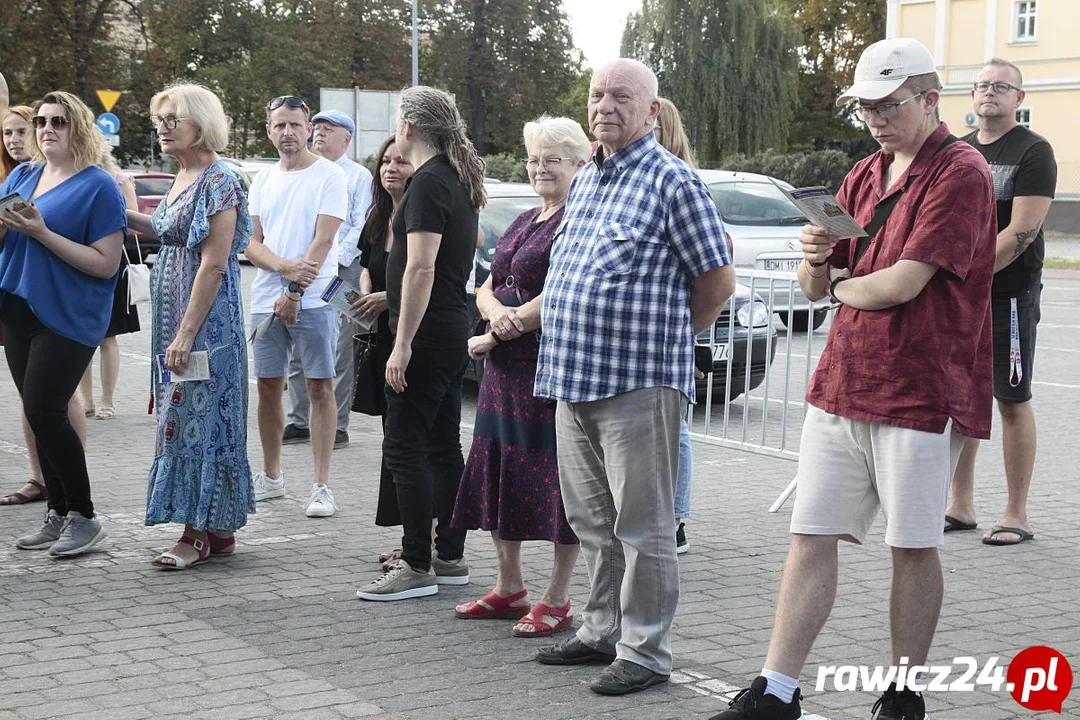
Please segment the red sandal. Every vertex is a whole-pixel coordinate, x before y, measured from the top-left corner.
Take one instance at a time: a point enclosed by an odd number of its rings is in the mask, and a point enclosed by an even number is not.
[[[236,540],[235,535],[220,536],[212,532],[207,532],[207,538],[211,555],[230,554],[234,552],[236,547]]]
[[[210,548],[209,544],[200,539],[184,535],[179,539],[177,544],[183,544],[190,545],[198,552],[198,556],[195,560],[187,561],[182,557],[172,552],[164,552],[157,556],[152,562],[159,567],[166,570],[184,570],[205,562],[210,556]],[[171,560],[171,563],[161,562],[166,559]]]
[[[516,606],[512,604],[528,597],[528,590],[523,590],[508,596],[502,597],[494,593],[490,592],[478,600],[466,603],[463,610],[455,609],[455,616],[464,619],[508,619],[519,620],[530,611],[528,605]]]
[[[518,624],[532,627],[533,631],[522,631],[515,626],[512,630],[513,637],[546,637],[570,627],[574,619],[570,612],[572,603],[568,601],[563,607],[553,607],[541,602],[536,604],[529,613],[522,617]],[[546,616],[557,618],[556,624],[552,625],[543,621]]]
[[[0,498],[0,505],[19,505],[34,502],[43,501],[47,499],[47,493],[45,485],[32,478],[25,483],[36,489],[35,495],[29,495],[21,491],[17,491]]]

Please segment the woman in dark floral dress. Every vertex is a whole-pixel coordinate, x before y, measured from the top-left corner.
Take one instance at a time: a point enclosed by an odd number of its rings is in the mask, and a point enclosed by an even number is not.
[[[501,237],[491,264],[491,275],[477,293],[477,307],[488,323],[489,333],[470,339],[470,355],[485,358],[485,368],[478,399],[473,441],[459,490],[453,521],[454,527],[490,530],[498,558],[498,573],[494,589],[478,600],[457,606],[456,615],[461,618],[506,618],[518,620],[513,635],[539,638],[572,626],[569,584],[580,546],[565,517],[559,486],[554,409],[533,394],[540,333],[540,303],[552,242],[562,218],[571,178],[590,156],[591,146],[579,124],[570,119],[543,117],[524,126],[529,180],[543,204],[520,215]],[[525,585],[519,554],[522,540],[545,540],[555,543],[554,571],[540,601],[533,607]]]

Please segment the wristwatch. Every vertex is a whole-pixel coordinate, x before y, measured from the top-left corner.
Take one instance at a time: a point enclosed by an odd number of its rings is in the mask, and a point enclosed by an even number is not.
[[[299,283],[295,281],[291,281],[287,287],[288,291],[302,296],[304,292]]]
[[[838,304],[844,304],[835,295],[835,291],[838,284],[850,278],[846,276],[838,276],[831,281],[828,292],[831,299]]]

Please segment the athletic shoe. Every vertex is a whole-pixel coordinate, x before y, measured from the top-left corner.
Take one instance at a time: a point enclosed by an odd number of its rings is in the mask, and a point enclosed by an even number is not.
[[[871,720],[926,720],[925,702],[922,696],[909,689],[898,692],[894,683],[885,691],[872,708]]]
[[[751,687],[740,690],[729,704],[729,708],[712,717],[708,720],[800,720],[802,716],[800,705],[801,696],[797,689],[790,703],[783,703],[779,698],[766,693],[767,679],[761,675],[753,680]]]
[[[285,479],[283,471],[279,478],[271,478],[267,476],[265,472],[259,472],[254,479],[255,498],[257,502],[270,499],[282,497],[285,495]]]
[[[465,562],[463,557],[452,561],[444,561],[436,555],[432,557],[432,569],[435,575],[437,583],[441,585],[466,585],[470,582],[469,567]]]
[[[640,691],[668,681],[669,675],[656,673],[634,662],[617,658],[594,679],[590,685],[590,689],[594,692],[601,695],[614,696],[624,695]]]
[[[66,518],[59,537],[49,550],[50,554],[56,556],[76,556],[88,551],[105,538],[107,534],[96,516],[88,518],[76,511],[71,511]]]
[[[32,533],[19,537],[16,541],[16,547],[21,549],[36,550],[49,548],[59,539],[66,517],[58,516],[55,511],[50,509],[47,513],[40,529]]]
[[[344,430],[336,430],[335,436],[334,449],[340,449],[348,446],[350,441],[348,432]]]
[[[690,551],[690,545],[687,539],[685,529],[684,523],[680,522],[676,532],[677,550],[677,554],[684,554]]]
[[[337,509],[331,489],[326,485],[317,483],[313,485],[305,510],[306,517],[329,517],[335,514]]]
[[[282,445],[296,444],[306,442],[310,440],[310,430],[307,428],[302,428],[290,423],[286,425],[283,432],[282,441]]]
[[[355,593],[361,599],[372,601],[394,601],[438,594],[438,586],[435,576],[430,572],[422,573],[412,569],[404,560],[400,559],[393,562],[389,570],[376,580],[363,587]]]

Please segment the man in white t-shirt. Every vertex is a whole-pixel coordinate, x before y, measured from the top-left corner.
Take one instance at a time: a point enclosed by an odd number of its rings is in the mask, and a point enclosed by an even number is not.
[[[290,356],[294,347],[299,355],[311,404],[311,430],[315,477],[305,510],[308,517],[328,517],[337,510],[328,483],[337,409],[334,394],[335,358],[339,323],[337,310],[323,302],[320,296],[338,268],[333,249],[334,236],[347,215],[348,195],[346,174],[336,164],[311,152],[306,146],[312,130],[309,109],[300,97],[280,96],[267,105],[267,135],[279,152],[279,163],[255,177],[248,200],[253,223],[251,242],[244,254],[259,269],[252,286],[252,327],[257,330],[253,348],[255,374],[258,379],[258,422],[265,467],[255,478],[256,501],[284,496],[284,475],[281,468],[281,452],[284,423],[283,397]]]
[[[312,149],[316,154],[337,164],[346,174],[348,181],[348,215],[336,233],[333,254],[337,259],[337,274],[358,289],[361,275],[359,239],[372,198],[372,175],[364,166],[351,160],[346,154],[355,131],[354,121],[341,111],[330,110],[318,113],[311,119],[314,129]],[[353,337],[358,328],[342,313],[340,320],[335,369],[336,377],[334,385],[337,408],[337,419],[334,448],[345,447],[349,441],[347,429],[349,424],[355,375],[353,367]],[[289,402],[283,444],[306,442],[309,438],[309,404],[305,380],[298,353],[294,351],[288,372],[288,388]]]

